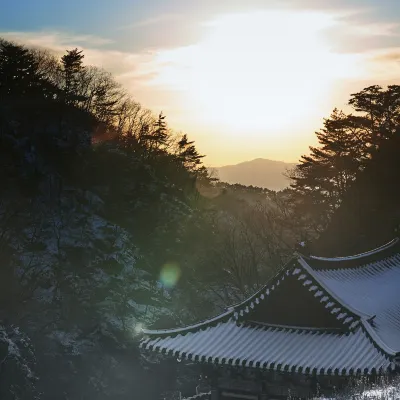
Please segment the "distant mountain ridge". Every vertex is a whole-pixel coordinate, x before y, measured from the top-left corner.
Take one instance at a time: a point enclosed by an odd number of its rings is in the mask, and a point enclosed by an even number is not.
[[[256,186],[278,191],[288,187],[290,183],[288,178],[283,175],[287,170],[292,168],[297,164],[260,158],[259,158],[234,165],[230,165],[219,167],[209,168],[214,172],[221,181],[233,184],[237,183],[249,186]]]

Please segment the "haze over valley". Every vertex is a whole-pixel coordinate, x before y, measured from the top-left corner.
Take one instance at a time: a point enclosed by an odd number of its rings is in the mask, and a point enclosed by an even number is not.
[[[234,184],[236,183],[248,186],[254,186],[277,191],[287,188],[290,184],[290,179],[284,175],[291,169],[294,168],[296,164],[292,163],[287,163],[280,161],[276,161],[259,158],[251,161],[244,162],[234,165],[229,165],[210,169],[222,182],[226,182],[230,184]]]

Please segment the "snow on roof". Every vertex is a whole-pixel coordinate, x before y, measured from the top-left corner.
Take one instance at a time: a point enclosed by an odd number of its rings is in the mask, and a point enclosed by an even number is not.
[[[237,324],[234,319],[229,320],[203,330],[161,338],[149,339],[142,342],[142,348],[152,350],[184,359],[203,362],[209,362],[221,365],[236,365],[281,371],[304,372],[323,374],[334,373],[344,375],[348,375],[357,373],[366,374],[391,370],[394,366],[389,356],[375,347],[361,327],[352,332],[328,332],[303,329],[281,329],[260,325]]]
[[[365,372],[389,370],[393,366],[392,362],[400,356],[400,249],[392,247],[399,242],[396,240],[373,251],[345,259],[352,260],[351,267],[336,264],[331,268],[318,268],[318,264],[329,260],[299,256],[291,260],[279,273],[257,292],[244,301],[229,308],[218,316],[188,327],[168,330],[144,331],[147,337],[142,342],[142,347],[149,350],[156,350],[191,360],[223,364],[242,365],[248,367],[256,366],[281,370],[314,371],[320,374],[335,371],[340,374],[348,374],[350,370]],[[343,325],[343,332],[334,332],[325,328],[317,329],[290,327],[282,325],[274,326],[248,321],[248,315],[252,309],[268,301],[269,296],[279,289],[287,276],[294,276],[305,290],[312,292],[316,300],[324,305],[327,313],[334,315]],[[313,260],[312,267],[309,260]]]
[[[208,326],[216,322],[218,322],[229,316],[233,313],[234,309],[228,309],[227,311],[214,317],[198,323],[179,328],[167,329],[152,330],[142,329],[143,334],[162,335],[167,335],[183,333],[194,330],[203,328]]]
[[[391,241],[375,249],[362,253],[355,255],[343,257],[332,257],[332,258],[313,256],[309,256],[309,258],[317,260],[326,261],[330,261],[334,262],[336,261],[351,260],[363,258],[376,254],[390,248],[399,242],[399,238],[396,238]]]
[[[387,258],[354,268],[332,269],[328,269],[314,270],[314,274],[329,290],[335,293],[343,302],[360,311],[371,316],[366,323],[370,325],[377,335],[385,344],[396,352],[400,352],[400,254],[396,254]]]

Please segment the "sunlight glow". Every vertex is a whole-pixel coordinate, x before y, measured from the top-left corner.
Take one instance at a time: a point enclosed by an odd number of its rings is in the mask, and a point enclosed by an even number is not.
[[[231,134],[256,131],[266,133],[273,130],[291,127],[315,114],[321,100],[329,91],[337,79],[354,77],[358,72],[354,55],[336,54],[330,51],[329,45],[324,41],[323,31],[336,23],[334,17],[321,13],[278,11],[262,11],[249,13],[227,15],[205,24],[206,34],[201,42],[195,45],[162,52],[158,54],[158,61],[163,67],[161,73],[153,80],[153,84],[184,91],[187,101],[193,104],[200,118],[217,127],[221,128]]]

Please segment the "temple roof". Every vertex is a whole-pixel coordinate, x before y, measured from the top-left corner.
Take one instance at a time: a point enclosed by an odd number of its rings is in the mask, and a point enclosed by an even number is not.
[[[189,333],[185,335],[169,336],[153,340],[149,339],[143,344],[146,349],[160,351],[166,354],[195,361],[208,362],[223,365],[235,365],[294,372],[306,372],[347,374],[351,372],[384,372],[391,368],[391,361],[389,357],[374,346],[361,328],[347,334],[313,330],[285,328],[241,324],[237,324],[234,319],[204,329]]]
[[[256,293],[244,301],[228,308],[218,316],[196,324],[177,329],[151,331],[144,330],[145,337],[141,344],[143,348],[158,351],[182,358],[225,365],[236,365],[286,371],[326,374],[378,373],[393,369],[399,357],[400,345],[400,244],[397,239],[380,248],[357,256],[333,258],[327,258],[297,255],[272,279]]]
[[[364,314],[371,316],[369,324],[383,343],[395,352],[400,352],[400,254],[396,254],[381,261],[378,261],[356,268],[328,270],[318,270],[314,272],[321,282],[345,302]]]

